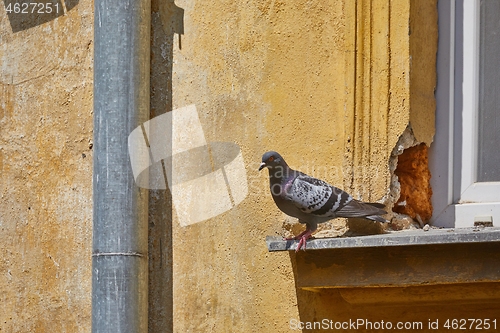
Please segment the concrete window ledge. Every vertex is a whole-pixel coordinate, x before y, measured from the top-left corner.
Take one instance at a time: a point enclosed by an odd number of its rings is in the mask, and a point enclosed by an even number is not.
[[[307,250],[346,248],[380,247],[393,246],[405,246],[435,244],[481,243],[486,242],[500,242],[500,228],[496,227],[482,228],[476,228],[442,229],[430,229],[429,231],[417,230],[400,231],[383,234],[356,237],[311,239],[307,241]],[[267,236],[266,241],[269,252],[295,250],[298,242],[293,240],[286,241],[281,237],[271,236]]]
[[[404,291],[394,289],[395,295],[400,301],[404,301],[403,293],[411,301],[433,297],[429,292],[423,292],[423,296],[418,296],[418,292],[406,292],[411,288],[434,285],[457,286],[456,290],[470,290],[464,286],[473,283],[476,289],[484,285],[483,296],[492,299],[500,299],[500,228],[491,227],[487,228],[440,229],[393,232],[388,234],[343,238],[312,239],[307,242],[307,250],[294,253],[298,241],[285,241],[278,237],[267,236],[266,240],[269,251],[289,251],[293,266],[297,288],[314,291],[323,288],[345,288],[346,297],[353,303],[365,302],[367,298],[361,297],[349,296],[349,288],[368,287],[405,287]],[[467,293],[446,293],[464,299]]]

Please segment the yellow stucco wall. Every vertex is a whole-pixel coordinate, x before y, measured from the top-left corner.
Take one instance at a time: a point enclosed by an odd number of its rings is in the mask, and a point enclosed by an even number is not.
[[[264,240],[266,235],[283,235],[290,220],[276,208],[269,193],[267,171],[257,172],[261,156],[267,150],[279,151],[292,167],[322,178],[350,191],[355,197],[366,200],[389,200],[390,174],[388,166],[391,152],[410,121],[410,75],[411,71],[409,22],[411,1],[275,1],[176,1],[177,6],[184,9],[184,33],[179,47],[177,36],[173,40],[173,109],[196,103],[208,141],[234,141],[242,148],[249,184],[249,196],[234,209],[207,221],[181,228],[174,217],[173,229],[174,305],[174,329],[179,332],[263,331],[268,332],[288,332],[288,319],[299,317],[291,262],[287,253],[268,253]],[[421,125],[432,134],[433,122]],[[426,70],[435,71],[431,60]]]
[[[435,131],[435,117],[436,101],[435,97],[436,79],[436,70],[432,70],[436,65],[437,40],[438,36],[437,25],[437,1],[426,1],[410,0],[410,36],[411,72],[410,83],[411,87],[410,96],[410,122],[417,141],[425,143],[428,147],[432,143]]]
[[[151,117],[195,103],[208,142],[222,141],[238,143],[244,158],[249,190],[247,198],[232,210],[205,221],[182,228],[164,192],[150,192],[150,229],[163,223],[158,232],[169,233],[168,220],[173,216],[173,265],[173,294],[173,319],[175,332],[289,332],[289,319],[300,317],[291,259],[287,253],[268,253],[264,239],[268,235],[284,235],[292,221],[276,208],[268,192],[267,171],[257,172],[261,156],[267,150],[278,150],[291,166],[350,191],[357,199],[390,201],[391,174],[388,166],[392,150],[411,119],[415,119],[417,139],[430,144],[434,130],[432,122],[418,121],[427,118],[413,114],[413,98],[411,50],[413,37],[409,33],[411,1],[366,0],[293,1],[269,0],[178,1],[152,1]],[[92,1],[81,0],[76,7],[54,20],[19,32],[12,33],[4,8],[0,6],[0,127],[0,169],[2,173],[0,192],[0,332],[86,332],[90,330],[92,178]],[[166,245],[157,231],[151,233],[150,252],[161,257],[150,266],[151,298],[168,297],[168,275],[155,275],[156,266],[164,260],[158,246]],[[169,317],[169,303],[165,306],[149,306],[157,317]],[[431,62],[418,70],[434,72]],[[155,320],[149,325],[159,332],[163,329]],[[328,307],[314,299],[311,306]],[[432,78],[423,88],[427,93],[432,82]],[[425,112],[433,114],[431,102]]]
[[[92,98],[93,8],[91,1],[81,1],[76,7],[54,20],[13,33],[10,25],[25,19],[20,13],[10,22],[3,4],[0,9],[0,229],[0,332],[86,332],[90,330],[92,212]]]

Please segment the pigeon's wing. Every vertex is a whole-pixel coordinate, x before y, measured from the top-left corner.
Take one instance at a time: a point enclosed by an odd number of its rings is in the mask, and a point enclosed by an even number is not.
[[[361,202],[357,200],[352,200],[347,204],[343,207],[337,211],[337,217],[362,217],[381,222],[389,222],[380,216],[388,213],[382,209],[385,205],[378,203],[367,203]]]
[[[292,183],[290,189],[286,192],[287,199],[291,201],[298,208],[303,212],[321,217],[334,217],[337,210],[345,205],[352,200],[352,197],[347,193],[319,179],[303,174],[299,174]]]

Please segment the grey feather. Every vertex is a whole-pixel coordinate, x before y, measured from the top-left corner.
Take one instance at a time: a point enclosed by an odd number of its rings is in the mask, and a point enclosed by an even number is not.
[[[337,217],[360,217],[365,218],[376,221],[383,222],[389,222],[379,215],[383,215],[387,213],[384,210],[380,208],[380,204],[376,205],[372,203],[367,203],[361,202],[357,200],[353,200],[337,212]]]
[[[308,213],[318,217],[327,217],[334,218],[336,211],[343,207],[352,200],[352,197],[347,193],[321,180],[299,173],[299,174],[292,183],[290,191],[286,194],[286,198],[289,200],[304,213]]]

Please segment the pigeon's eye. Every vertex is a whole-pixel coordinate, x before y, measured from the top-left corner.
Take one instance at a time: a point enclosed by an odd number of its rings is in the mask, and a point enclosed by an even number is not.
[[[274,161],[274,156],[270,156],[268,159],[269,163],[270,162]]]

